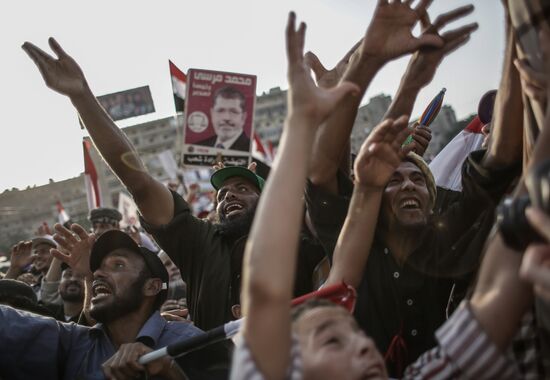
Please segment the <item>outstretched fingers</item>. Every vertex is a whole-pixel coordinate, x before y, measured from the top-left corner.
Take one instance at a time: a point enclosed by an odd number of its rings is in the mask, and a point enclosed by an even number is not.
[[[385,140],[386,136],[391,130],[394,120],[390,118],[383,120],[380,124],[376,126],[367,139],[368,142],[376,143],[381,142]]]
[[[443,34],[442,37],[446,42],[445,48],[444,49],[447,54],[455,50],[464,44],[469,40],[471,33],[478,29],[479,25],[476,23],[472,23],[456,29],[449,31]]]
[[[415,9],[414,7],[415,12],[419,15],[421,15],[426,12],[428,7],[430,6],[433,1],[434,0],[421,0],[416,7]]]
[[[439,30],[444,27],[448,24],[465,16],[473,12],[474,7],[471,3],[470,5],[463,6],[443,14],[439,15],[435,20],[433,24],[435,28]]]
[[[47,67],[54,59],[54,58],[35,45],[29,42],[25,42],[22,46],[22,48],[27,54],[35,63],[39,68],[42,73]]]
[[[77,243],[78,241],[71,231],[66,228],[57,222],[54,226],[55,233],[53,237],[56,242],[61,246],[66,249],[70,249],[73,245]]]
[[[72,224],[71,227],[71,231],[75,234],[82,240],[86,240],[90,236],[83,227],[77,224]]]
[[[61,57],[69,56],[67,54],[58,42],[52,37],[50,37],[48,41],[51,48],[54,51],[58,58],[63,58]]]
[[[403,115],[398,118],[394,120],[389,129],[386,139],[387,142],[397,142],[401,144],[404,140],[403,141],[399,140],[399,139],[402,134],[409,135],[408,125],[409,115]]]
[[[318,82],[328,71],[320,61],[318,57],[313,53],[313,52],[309,51],[305,54],[304,58],[304,62],[313,72],[317,81]]]
[[[50,254],[54,257],[70,266],[72,265],[71,255],[63,252],[60,249],[56,248],[51,248],[50,250]]]
[[[301,61],[303,57],[303,51],[305,31],[305,24],[301,23],[299,28],[300,29],[296,30],[296,15],[294,12],[290,12],[289,14],[286,31],[286,38],[287,56],[290,65],[295,64]]]

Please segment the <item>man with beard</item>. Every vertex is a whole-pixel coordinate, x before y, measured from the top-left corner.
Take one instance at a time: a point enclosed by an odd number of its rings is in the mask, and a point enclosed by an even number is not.
[[[80,319],[84,304],[84,279],[82,275],[73,271],[68,265],[63,263],[61,264],[62,272],[60,281],[58,282],[57,291],[58,296],[61,302],[59,303],[44,304],[48,309],[52,311],[54,317],[58,320],[64,322],[72,322],[79,323],[83,325],[87,325],[85,318]],[[55,282],[43,282],[43,287],[45,285],[50,286],[55,284]],[[44,297],[44,287],[41,292]]]
[[[245,243],[264,180],[251,171],[244,168],[227,167],[218,171],[212,176],[212,183],[217,190],[217,214],[221,223],[211,223],[193,216],[189,205],[182,197],[166,188],[162,183],[154,179],[148,172],[131,143],[102,108],[93,94],[80,67],[61,47],[52,37],[49,44],[59,58],[52,57],[27,41],[22,47],[36,63],[47,85],[54,90],[69,97],[76,108],[95,145],[112,170],[124,184],[133,197],[142,215],[142,226],[152,234],[161,247],[178,267],[188,287],[188,305],[192,321],[199,327],[206,330],[216,327],[232,319],[231,307],[239,301],[242,259]],[[317,264],[325,255],[320,245],[304,237],[301,243],[295,287],[295,296],[313,291],[312,275]]]
[[[48,379],[107,378],[125,379],[139,377],[145,370],[150,376],[171,379],[184,379],[184,373],[171,359],[165,358],[150,364],[145,368],[137,363],[139,356],[179,340],[201,334],[200,330],[190,324],[166,322],[160,315],[158,309],[167,296],[168,273],[158,256],[135,243],[127,234],[115,230],[106,232],[94,242],[94,236],[89,236],[83,231],[65,260],[71,263],[74,272],[85,276],[88,282],[91,299],[90,315],[100,323],[91,328],[59,322],[19,311],[0,305],[0,378],[23,379],[35,378]],[[178,362],[191,379],[196,368],[190,356]]]
[[[247,117],[245,96],[238,90],[232,87],[223,87],[214,93],[212,107],[210,111],[212,125],[216,134],[210,138],[197,142],[198,145],[209,146],[224,149],[228,149],[242,151],[249,151],[250,147],[250,140],[246,135],[243,129]]]

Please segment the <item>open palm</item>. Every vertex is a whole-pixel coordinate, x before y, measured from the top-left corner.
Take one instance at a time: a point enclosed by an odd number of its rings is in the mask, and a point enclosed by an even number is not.
[[[386,119],[376,127],[363,144],[354,165],[354,171],[356,182],[360,185],[369,187],[384,188],[393,173],[399,165],[404,157],[413,147],[409,146],[402,148],[401,146],[408,134],[407,126],[408,116],[401,116],[398,120]]]
[[[48,54],[30,42],[25,42],[22,47],[23,49],[36,64],[47,86],[52,89],[64,95],[71,96],[79,95],[87,89],[87,83],[84,75],[81,69],[73,58],[68,55],[54,38],[49,38],[49,45],[58,57],[57,59]]]
[[[64,262],[72,268],[73,272],[86,276],[90,274],[90,256],[92,247],[95,241],[95,235],[87,233],[84,228],[77,224],[73,224],[70,230],[57,223],[54,227],[56,232],[54,238],[59,245],[58,249],[52,249],[51,252],[53,256]]]
[[[422,35],[417,38],[412,34],[412,30],[415,25],[426,12],[431,0],[421,0],[416,8],[411,7],[412,0],[402,1],[404,2],[396,1],[390,4],[387,0],[379,0],[372,20],[369,26],[361,47],[361,50],[364,55],[374,56],[385,62],[416,50],[424,46],[442,47],[443,43],[442,39],[438,35],[430,34]]]

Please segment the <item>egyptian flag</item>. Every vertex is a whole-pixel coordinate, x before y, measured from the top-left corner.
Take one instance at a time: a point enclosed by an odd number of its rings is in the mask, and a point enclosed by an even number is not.
[[[481,149],[484,138],[482,131],[483,124],[477,115],[464,130],[457,134],[440,152],[432,161],[429,166],[434,176],[437,186],[449,190],[462,192],[462,165],[470,153],[470,152]]]
[[[169,63],[171,79],[176,112],[184,112],[184,102],[186,94],[186,75],[174,64],[169,60]]]
[[[257,134],[253,131],[252,148],[252,157],[253,161],[257,163],[256,170],[256,174],[267,180],[273,162],[274,156],[273,151],[273,147],[270,142],[264,143]]]
[[[273,158],[270,151],[262,141],[259,136],[255,133],[253,133],[253,138],[252,155],[253,159],[261,161],[267,165],[271,166]]]
[[[85,183],[87,195],[88,207],[90,211],[96,208],[101,207],[102,203],[100,190],[99,185],[97,172],[94,164],[91,158],[90,153],[91,144],[89,140],[83,139],[84,163],[85,169],[84,173],[85,179]]]
[[[57,200],[56,205],[58,212],[58,220],[59,224],[60,224],[68,228],[69,228],[71,220],[70,217],[59,200],[58,202]]]

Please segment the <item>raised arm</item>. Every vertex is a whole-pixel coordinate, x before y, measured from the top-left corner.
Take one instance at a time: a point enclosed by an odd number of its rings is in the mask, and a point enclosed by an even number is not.
[[[384,188],[387,182],[406,154],[413,147],[409,145],[404,149],[400,148],[408,133],[407,128],[408,116],[402,116],[396,120],[388,119],[383,121],[369,136],[362,146],[354,165],[355,185],[347,215],[334,251],[333,264],[327,281],[327,285],[344,282],[357,288],[361,280],[371,247],[375,230]]]
[[[518,327],[520,321],[533,299],[533,289],[531,283],[536,279],[532,275],[532,257],[540,255],[542,251],[546,251],[548,246],[532,245],[526,250],[521,277],[519,270],[522,259],[521,254],[512,250],[504,244],[500,234],[497,234],[489,244],[482,265],[478,281],[471,301],[472,309],[478,321],[494,343],[503,350],[507,347]],[[544,161],[550,159],[550,113],[547,105],[543,127],[534,147],[528,169],[532,168]],[[546,28],[541,34],[541,46],[546,77],[550,78],[550,31]],[[533,226],[546,239],[550,238],[545,222],[535,210],[529,210],[526,215]],[[525,193],[525,188],[521,182],[518,186],[518,194]],[[500,323],[493,323],[496,319]],[[505,115],[510,115],[508,110]]]
[[[443,41],[439,36],[432,34],[424,34],[417,38],[412,35],[412,29],[422,15],[424,15],[431,0],[421,0],[415,8],[410,8],[411,1],[395,1],[390,4],[387,0],[379,0],[370,25],[357,51],[357,56],[352,59],[343,75],[342,80],[356,83],[360,89],[360,97],[345,97],[324,125],[320,128],[313,152],[309,177],[314,184],[322,186],[334,191],[336,174],[349,139],[361,99],[378,70],[388,62],[405,54],[410,53],[422,47],[439,47],[443,46]]]
[[[132,195],[145,219],[151,224],[156,225],[166,224],[172,219],[174,206],[172,196],[166,187],[149,175],[137,152],[125,135],[116,125],[98,102],[91,90],[81,69],[73,58],[64,51],[55,39],[50,38],[49,43],[57,58],[51,56],[31,43],[25,42],[23,49],[36,64],[47,86],[59,93],[68,96],[77,110],[95,145],[107,163],[124,184]]]
[[[488,148],[483,161],[484,167],[497,169],[509,166],[521,160],[523,144],[523,112],[522,89],[518,71],[514,65],[514,61],[516,57],[515,39],[513,28],[509,27],[508,32],[506,53],[504,63],[503,71],[495,102],[493,117]]]
[[[396,118],[402,115],[411,115],[416,99],[420,91],[431,82],[439,66],[445,57],[467,43],[471,35],[478,27],[477,23],[472,23],[440,34],[440,31],[450,23],[458,20],[470,14],[474,9],[473,5],[466,5],[441,15],[431,24],[427,12],[421,20],[423,34],[429,34],[441,37],[444,43],[440,48],[431,47],[421,48],[412,55],[404,75],[401,80],[400,85],[384,118]],[[414,125],[413,138],[416,145],[413,150],[422,157],[427,148],[432,134],[428,127]]]
[[[43,277],[38,296],[39,301],[46,304],[62,304],[62,300],[59,294],[58,288],[60,283],[62,274],[61,261],[54,257],[53,258],[49,268],[45,276]]]
[[[439,36],[444,42],[441,47],[431,47],[421,48],[412,55],[404,75],[401,80],[400,85],[394,98],[384,118],[396,118],[402,115],[409,115],[412,113],[415,101],[420,90],[431,82],[439,66],[445,57],[453,52],[463,45],[469,40],[471,33],[477,29],[477,23],[472,23],[446,32],[440,35],[440,31],[450,23],[465,17],[471,13],[474,9],[473,5],[467,5],[453,10],[437,17],[435,21],[431,23],[427,14],[421,20],[423,35],[428,35]]]
[[[316,87],[303,60],[303,50],[305,31],[305,23],[295,29],[295,14],[291,13],[288,20],[286,35],[289,89],[289,110],[278,155],[260,200],[245,252],[243,267],[243,303],[245,319],[243,333],[258,367],[266,379],[283,379],[288,365],[291,341],[290,328],[290,302],[292,295],[298,242],[303,210],[302,192],[305,184],[307,164],[316,129],[343,96],[351,91],[357,91],[356,87],[347,82],[329,90]]]

